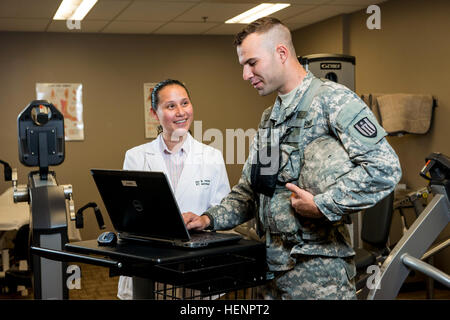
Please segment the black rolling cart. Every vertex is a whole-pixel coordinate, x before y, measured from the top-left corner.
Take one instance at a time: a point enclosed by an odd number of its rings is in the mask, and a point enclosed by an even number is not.
[[[96,240],[83,241],[66,244],[63,251],[34,247],[30,248],[34,254],[53,260],[71,262],[80,262],[108,267],[111,276],[123,275],[132,277],[139,282],[140,286],[133,285],[133,296],[139,299],[206,299],[217,298],[224,293],[235,293],[236,299],[238,290],[256,287],[266,282],[266,256],[264,243],[243,239],[238,242],[232,244],[195,249],[180,248],[145,242],[120,240],[113,246],[99,246]],[[239,299],[256,299],[255,290],[251,290],[250,294]],[[249,290],[242,290],[244,293]]]

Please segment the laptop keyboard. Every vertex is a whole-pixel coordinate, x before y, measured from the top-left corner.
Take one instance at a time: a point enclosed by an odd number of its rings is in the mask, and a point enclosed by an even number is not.
[[[221,238],[221,234],[220,233],[206,232],[202,232],[200,233],[192,233],[190,234],[191,238],[191,241],[200,242],[206,242],[211,240],[215,240]]]

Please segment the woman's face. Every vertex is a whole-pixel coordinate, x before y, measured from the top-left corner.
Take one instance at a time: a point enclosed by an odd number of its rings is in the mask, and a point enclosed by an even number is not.
[[[166,86],[158,92],[159,102],[156,112],[152,109],[152,112],[156,117],[163,128],[163,134],[165,138],[174,141],[178,141],[180,137],[184,136],[189,129],[193,119],[193,108],[187,92],[182,86],[176,84],[172,84]]]

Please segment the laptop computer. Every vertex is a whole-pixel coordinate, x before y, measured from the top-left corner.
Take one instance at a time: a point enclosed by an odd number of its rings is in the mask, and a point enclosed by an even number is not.
[[[188,232],[166,175],[162,172],[97,169],[90,169],[91,173],[113,225],[120,239],[154,241],[189,248],[199,248],[212,245],[226,244],[240,240],[241,236],[236,234],[205,231],[199,232]]]

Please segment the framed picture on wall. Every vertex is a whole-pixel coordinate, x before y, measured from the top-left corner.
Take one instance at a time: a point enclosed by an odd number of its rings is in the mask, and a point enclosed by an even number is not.
[[[157,129],[159,125],[159,123],[151,114],[151,95],[153,91],[153,89],[156,85],[158,83],[144,83],[144,96],[145,128],[145,138],[156,138],[158,134]]]
[[[83,121],[82,84],[80,83],[36,83],[36,95],[38,100],[46,100],[52,103],[64,116],[65,138],[66,141],[71,141],[84,140],[84,125]]]

